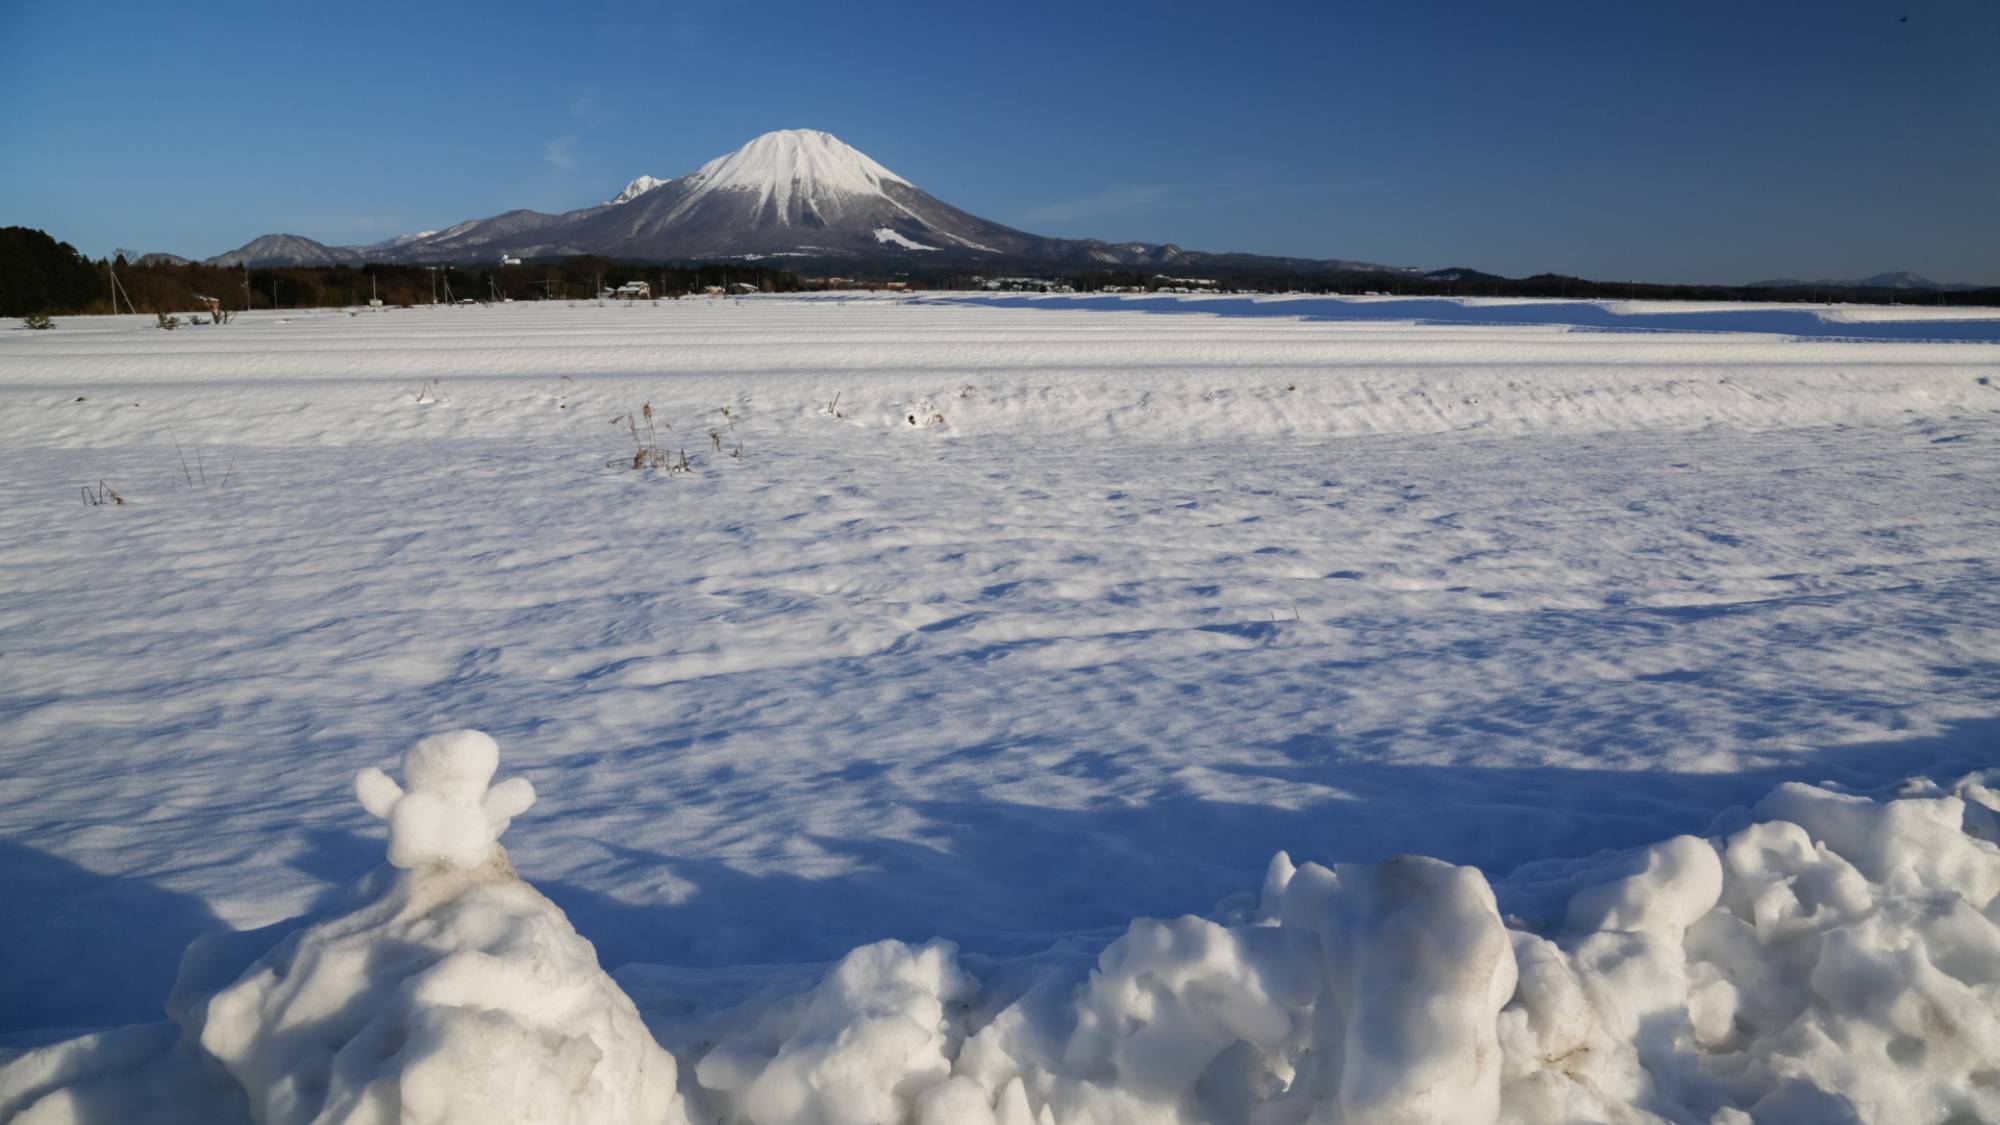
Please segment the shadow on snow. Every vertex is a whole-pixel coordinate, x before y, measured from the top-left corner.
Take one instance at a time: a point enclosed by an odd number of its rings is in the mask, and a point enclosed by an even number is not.
[[[989,307],[1116,311],[1332,321],[1382,321],[1503,326],[1546,325],[1605,331],[1736,332],[1772,333],[1804,338],[1913,342],[2000,342],[2000,312],[1988,320],[1915,319],[1906,321],[1846,322],[1824,319],[1814,311],[1791,308],[1755,308],[1649,313],[1622,313],[1594,302],[1561,301],[1471,306],[1450,298],[1417,298],[1358,301],[1325,298],[1266,300],[1220,298],[1188,301],[1175,298],[1041,297],[945,298],[953,302]]]

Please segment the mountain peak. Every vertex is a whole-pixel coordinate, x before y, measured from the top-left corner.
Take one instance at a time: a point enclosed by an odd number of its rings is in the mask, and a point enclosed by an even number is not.
[[[777,215],[787,215],[795,193],[807,206],[817,210],[828,196],[880,196],[888,184],[912,186],[905,180],[827,132],[799,129],[767,132],[733,152],[709,162],[685,179],[696,197],[719,191],[758,192],[758,208],[775,201]]]
[[[648,175],[642,175],[629,182],[618,195],[604,203],[605,207],[626,203],[647,192],[671,182],[669,179],[658,178]]]

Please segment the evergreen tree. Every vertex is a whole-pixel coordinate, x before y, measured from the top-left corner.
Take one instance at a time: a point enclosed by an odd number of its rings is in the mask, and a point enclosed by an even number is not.
[[[16,226],[0,228],[0,317],[19,317],[34,313],[81,313],[106,296],[106,279],[102,272],[68,243],[57,241],[41,230]]]

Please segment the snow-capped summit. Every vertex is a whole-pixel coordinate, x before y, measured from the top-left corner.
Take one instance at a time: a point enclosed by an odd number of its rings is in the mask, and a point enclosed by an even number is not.
[[[691,188],[690,202],[715,191],[741,191],[758,193],[758,211],[775,201],[774,216],[783,223],[792,212],[791,202],[795,194],[801,199],[803,211],[811,212],[839,206],[841,196],[882,196],[886,185],[914,186],[872,159],[826,132],[800,129],[769,132],[758,137],[734,152],[710,161],[686,178]]]
[[[604,203],[603,206],[614,206],[628,202],[647,192],[671,182],[670,179],[657,178],[649,175],[642,175],[629,182],[618,195]]]

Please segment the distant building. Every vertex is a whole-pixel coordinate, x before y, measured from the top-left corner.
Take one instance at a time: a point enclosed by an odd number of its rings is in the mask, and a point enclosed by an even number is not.
[[[652,295],[650,284],[644,280],[626,282],[610,292],[611,297],[629,300],[651,299]]]
[[[1074,292],[1074,286],[1069,282],[1057,279],[1018,277],[983,279],[983,288],[990,291],[1012,291],[1058,293]]]

